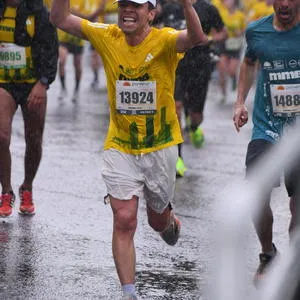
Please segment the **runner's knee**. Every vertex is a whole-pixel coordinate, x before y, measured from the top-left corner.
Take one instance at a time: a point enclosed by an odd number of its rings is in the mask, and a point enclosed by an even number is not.
[[[115,226],[116,228],[123,231],[127,231],[131,232],[136,230],[137,224],[137,216],[132,212],[128,210],[124,209],[120,209],[115,212],[114,211],[114,216]]]

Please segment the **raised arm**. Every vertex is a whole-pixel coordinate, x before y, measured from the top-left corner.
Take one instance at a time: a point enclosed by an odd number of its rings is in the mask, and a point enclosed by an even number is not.
[[[91,21],[92,22],[93,22],[98,18],[100,14],[104,13],[105,7],[108,1],[109,0],[100,0],[100,1],[97,8],[89,15],[88,14],[87,19]]]
[[[51,9],[50,18],[51,23],[53,24],[60,29],[71,34],[84,39],[85,37],[81,29],[81,24],[82,18],[81,18],[70,13],[70,5],[69,0],[53,0]]]
[[[183,7],[185,17],[186,21],[186,29],[179,33],[178,40],[177,38],[176,48],[178,52],[184,52],[190,48],[203,43],[207,43],[208,39],[204,32],[203,32],[201,24],[198,15],[193,6],[194,0],[181,0]]]

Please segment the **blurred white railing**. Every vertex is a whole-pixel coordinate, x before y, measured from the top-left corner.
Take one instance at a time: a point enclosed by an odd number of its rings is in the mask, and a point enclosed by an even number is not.
[[[250,284],[246,276],[247,272],[245,257],[245,251],[242,245],[246,245],[247,234],[245,234],[249,227],[250,213],[253,212],[257,214],[263,205],[262,200],[262,195],[275,181],[284,168],[288,168],[296,161],[300,159],[300,129],[298,125],[290,130],[272,150],[268,156],[265,156],[254,170],[248,181],[242,180],[231,185],[222,196],[218,204],[222,203],[221,207],[217,207],[217,219],[221,221],[216,234],[216,240],[214,245],[216,249],[216,257],[209,299],[214,300],[299,300],[300,295],[296,296],[295,292],[298,286],[300,279],[300,239],[299,234],[295,232],[294,237],[289,246],[287,253],[282,253],[281,257],[269,273],[264,285],[262,285],[259,293],[254,296],[249,294],[245,295],[246,286]],[[300,217],[300,204],[297,207]]]

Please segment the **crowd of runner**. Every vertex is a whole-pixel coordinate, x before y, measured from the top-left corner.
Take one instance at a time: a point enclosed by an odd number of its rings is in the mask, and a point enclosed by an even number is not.
[[[172,202],[175,178],[184,176],[187,169],[182,151],[183,137],[197,148],[203,147],[205,139],[201,125],[204,119],[205,105],[212,74],[216,75],[221,103],[228,101],[228,94],[239,91],[234,120],[237,130],[246,123],[248,117],[244,102],[252,82],[248,77],[257,73],[266,57],[260,58],[262,43],[255,47],[260,38],[256,24],[262,19],[261,28],[272,28],[272,20],[264,17],[272,15],[279,0],[159,0],[109,0],[44,0],[45,7],[37,4],[41,1],[32,1],[30,5],[18,0],[1,0],[0,5],[1,26],[0,89],[0,143],[0,177],[2,188],[0,217],[12,215],[15,198],[11,182],[11,156],[9,151],[12,119],[19,105],[24,116],[26,145],[25,162],[25,177],[19,191],[21,213],[33,214],[35,210],[32,194],[33,183],[42,155],[42,140],[46,109],[47,90],[54,79],[57,70],[60,84],[59,100],[63,102],[72,87],[72,102],[78,102],[82,75],[82,59],[84,52],[88,52],[93,77],[90,87],[95,92],[99,91],[99,68],[105,67],[108,94],[111,111],[111,122],[105,147],[103,176],[114,215],[113,249],[115,262],[124,293],[130,299],[137,299],[134,284],[135,259],[133,237],[136,229],[138,200],[142,193],[146,200],[149,224],[170,245],[176,244],[180,231],[180,222],[173,211]],[[262,224],[255,224],[262,246],[261,269],[278,253],[272,241],[271,224],[268,234],[260,232]],[[263,136],[254,131],[255,148],[250,142],[247,154],[247,168],[260,151],[274,142],[273,137]],[[66,73],[66,61],[69,54],[73,57],[74,75]],[[146,171],[150,161],[160,167],[161,173]],[[277,18],[279,31],[285,30],[285,17]],[[74,87],[66,86],[66,76],[74,76]],[[138,24],[143,30],[136,36],[132,34],[132,28]],[[292,200],[294,195],[293,182],[287,182],[292,185],[288,190]],[[290,119],[286,110],[278,108],[279,113]],[[153,63],[157,50],[163,58]],[[144,97],[147,105],[133,102]],[[26,11],[30,21],[20,25],[25,20],[23,16]],[[155,54],[152,46],[158,41],[162,42],[156,46]],[[37,39],[42,46],[38,50],[36,44]],[[280,92],[271,90],[271,96]],[[269,116],[264,116],[267,125]],[[267,141],[258,144],[258,139]],[[292,39],[288,38],[292,50]],[[241,70],[246,74],[239,77]],[[141,57],[146,53],[146,61]],[[264,270],[259,270],[258,275],[262,274]],[[120,181],[125,184],[120,188]],[[129,131],[124,130],[128,124]],[[291,12],[287,8],[285,14]],[[137,105],[130,106],[129,102]],[[278,14],[282,11],[281,5]]]
[[[201,127],[204,117],[205,103],[212,73],[214,72],[219,82],[220,98],[221,103],[225,102],[229,95],[235,94],[237,83],[238,69],[240,65],[244,45],[244,35],[247,24],[272,13],[273,9],[272,0],[253,0],[249,1],[227,0],[213,0],[209,1],[195,0],[194,4],[200,17],[205,33],[209,35],[210,41],[208,45],[195,48],[182,57],[176,72],[176,81],[174,95],[178,119],[183,133],[188,132],[184,134],[185,142],[191,142],[197,149],[204,145],[204,133]],[[75,83],[72,100],[77,102],[81,75],[81,68],[82,54],[85,48],[89,49],[91,69],[93,73],[93,80],[90,84],[93,91],[99,91],[99,70],[102,66],[101,59],[92,46],[84,47],[84,41],[62,31],[58,29],[59,45],[59,77],[61,84],[59,99],[63,100],[67,95],[67,88],[65,82],[65,66],[67,55],[72,53],[75,73]],[[74,14],[92,21],[108,24],[117,23],[117,6],[113,0],[71,0],[70,5],[71,10]],[[181,4],[175,0],[161,0],[157,3],[156,16],[151,25],[159,28],[170,27],[180,30],[185,29],[185,22]],[[176,166],[176,177],[183,177],[188,168],[184,162],[183,144],[178,144],[179,155]],[[51,0],[44,0],[46,6],[51,9]]]

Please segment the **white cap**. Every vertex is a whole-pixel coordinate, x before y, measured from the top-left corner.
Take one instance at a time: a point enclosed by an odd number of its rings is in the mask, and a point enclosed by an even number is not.
[[[156,6],[157,1],[155,0],[116,0],[118,1],[114,1],[116,2],[114,3],[124,1],[128,1],[133,2],[139,4],[143,4],[148,2],[151,3],[155,8]]]

